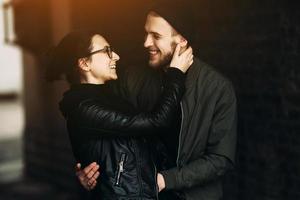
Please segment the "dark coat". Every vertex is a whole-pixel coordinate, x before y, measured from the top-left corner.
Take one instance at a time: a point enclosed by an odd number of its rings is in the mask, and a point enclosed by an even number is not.
[[[182,119],[176,165],[168,170],[161,171],[165,180],[167,190],[175,190],[183,192],[187,200],[193,199],[198,200],[216,200],[222,198],[222,178],[225,172],[234,167],[235,160],[237,112],[236,107],[236,99],[232,83],[211,67],[194,57],[194,62],[187,74],[186,83],[186,91],[181,103]],[[131,73],[129,69],[122,74],[124,74],[120,80],[120,92],[138,108],[152,108],[151,103],[158,99],[161,88],[161,74],[149,69],[135,69],[137,73]]]

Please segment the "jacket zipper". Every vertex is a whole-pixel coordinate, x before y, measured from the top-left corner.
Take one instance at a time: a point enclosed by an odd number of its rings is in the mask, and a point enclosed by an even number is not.
[[[179,135],[178,150],[177,154],[177,158],[176,162],[178,167],[180,167],[179,164],[179,156],[181,144],[181,139],[182,131],[184,116],[182,102],[180,102],[181,114],[181,123]]]
[[[116,180],[116,184],[114,184],[118,186],[120,185],[120,181],[121,175],[124,171],[124,164],[126,156],[126,154],[124,153],[122,153],[120,159],[119,163],[118,164],[118,171]]]

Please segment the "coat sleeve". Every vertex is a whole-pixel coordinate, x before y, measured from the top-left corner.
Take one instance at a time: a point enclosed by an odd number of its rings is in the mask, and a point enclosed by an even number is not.
[[[226,171],[233,168],[234,166],[236,142],[236,124],[237,118],[236,109],[236,98],[231,84],[226,84],[223,88],[217,101],[212,122],[212,127],[210,131],[205,152],[202,156],[188,163],[181,167],[177,167],[161,172],[164,178],[166,186],[166,189],[176,189],[180,190],[186,188],[190,188],[197,185],[202,185],[208,182],[215,180],[224,175]]]
[[[90,99],[81,103],[78,108],[74,111],[70,120],[74,120],[79,129],[86,130],[86,134],[93,134],[93,136],[98,135],[99,137],[116,135],[122,136],[143,135],[147,135],[156,133],[158,129],[168,128],[171,124],[172,118],[176,112],[184,92],[184,85],[185,75],[179,70],[174,68],[170,68],[167,73],[167,82],[161,98],[152,111],[146,112],[124,112],[116,110],[114,108],[107,105],[103,105],[98,99]]]

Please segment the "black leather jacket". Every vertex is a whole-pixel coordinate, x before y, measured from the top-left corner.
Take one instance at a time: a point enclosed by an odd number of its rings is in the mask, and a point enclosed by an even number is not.
[[[162,96],[160,100],[152,111],[141,113],[137,111],[129,104],[113,94],[107,84],[103,85],[85,84],[73,85],[70,90],[64,93],[64,97],[60,103],[60,108],[67,121],[67,126],[75,158],[85,166],[95,161],[100,165],[101,169],[100,180],[95,190],[93,190],[93,196],[98,199],[140,199],[157,199],[156,168],[151,156],[149,145],[144,138],[148,135],[159,134],[171,126],[172,118],[176,112],[184,92],[184,83],[185,75],[179,70],[174,68],[170,68],[167,73],[167,80]]]

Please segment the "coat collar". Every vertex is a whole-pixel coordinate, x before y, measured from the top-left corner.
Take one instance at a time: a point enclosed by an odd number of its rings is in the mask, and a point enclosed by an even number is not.
[[[201,65],[202,65],[200,60],[198,58],[194,57],[194,61],[193,63],[187,72],[187,76],[185,86],[186,84],[186,88],[190,88],[191,87],[195,84],[197,79],[198,79],[200,71],[201,71]]]

